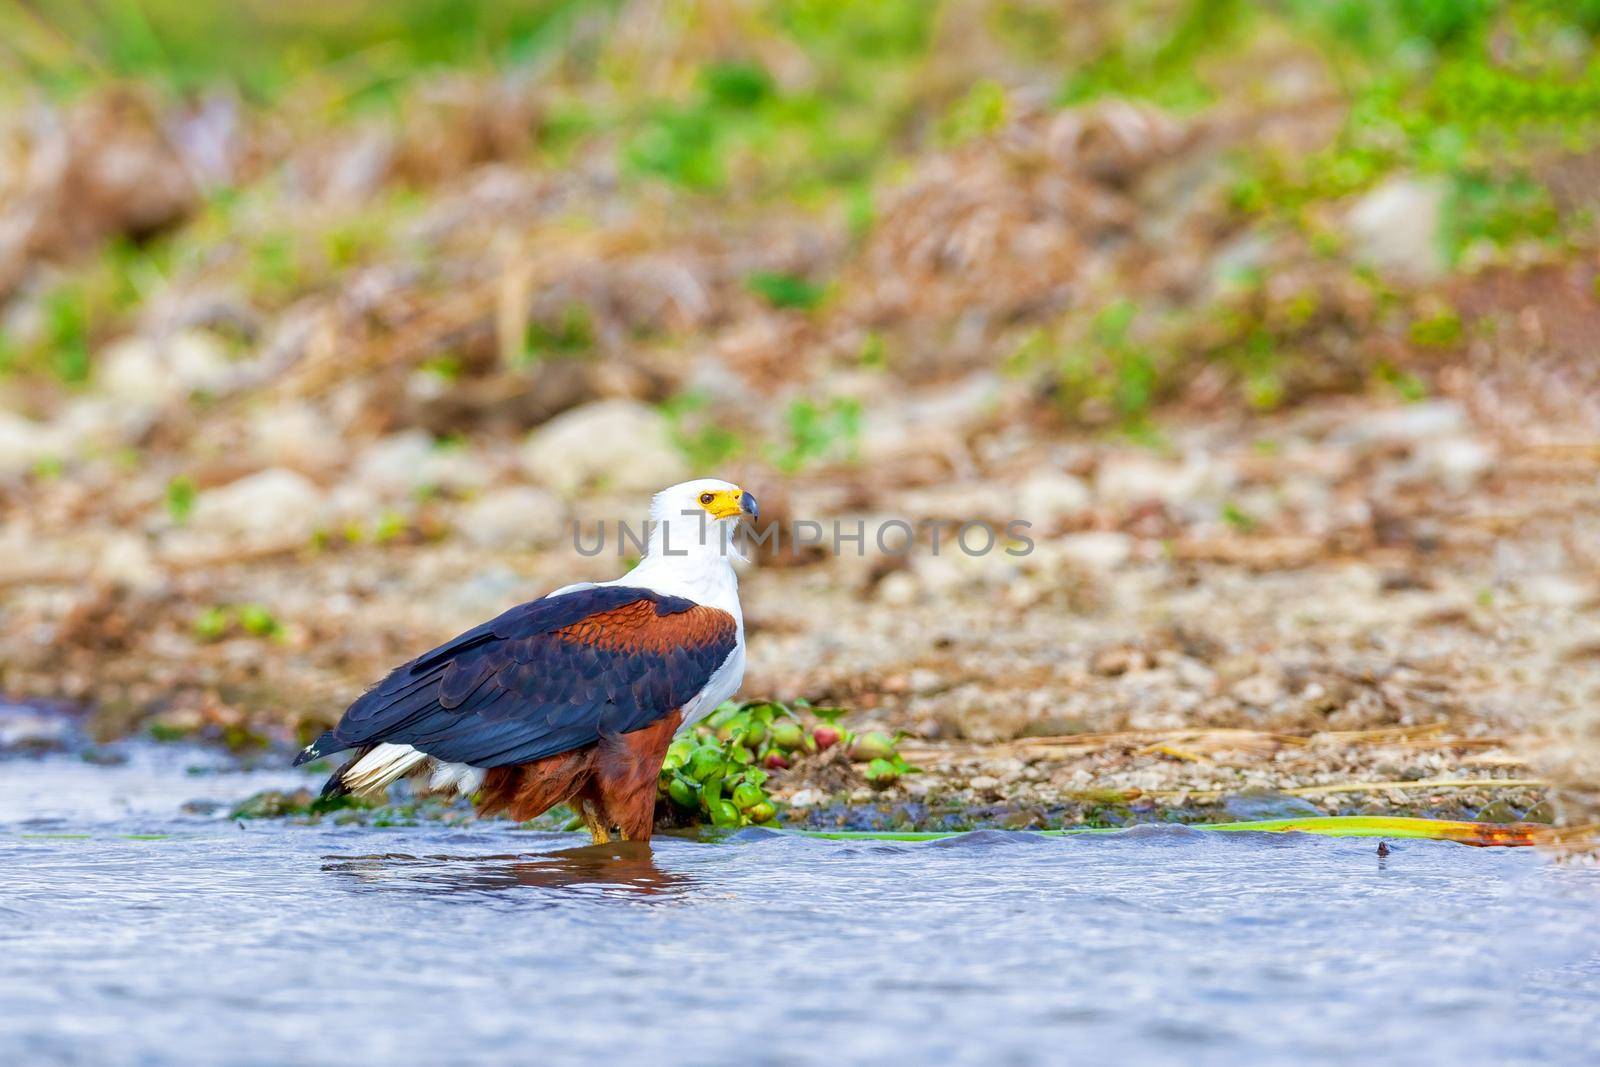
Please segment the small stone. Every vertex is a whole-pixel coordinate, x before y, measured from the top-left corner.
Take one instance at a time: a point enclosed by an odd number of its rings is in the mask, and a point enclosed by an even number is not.
[[[147,540],[142,536],[132,533],[121,532],[113,534],[101,545],[94,564],[94,573],[97,579],[138,591],[147,592],[160,588],[165,582],[165,575],[156,562]]]
[[[232,375],[232,367],[221,341],[208,331],[195,329],[182,331],[162,340],[143,337],[126,338],[108,347],[97,361],[97,380],[100,387],[123,401],[158,404],[203,392],[217,391],[228,383]]]
[[[1235,478],[1231,468],[1199,453],[1192,454],[1181,464],[1163,460],[1147,454],[1131,453],[1107,456],[1100,464],[1095,476],[1095,493],[1100,500],[1113,505],[1128,506],[1156,502],[1172,505],[1187,503],[1201,497],[1219,496],[1230,488]]]
[[[1135,504],[1153,501],[1165,502],[1187,496],[1193,484],[1181,466],[1144,455],[1113,455],[1103,460],[1096,472],[1095,488],[1098,498],[1113,504]]]
[[[1365,415],[1339,428],[1332,436],[1335,444],[1414,445],[1424,440],[1465,435],[1469,427],[1465,410],[1455,401],[1437,400],[1406,405]]]
[[[317,469],[344,455],[346,448],[337,430],[329,420],[314,407],[304,402],[288,401],[263,407],[252,415],[250,428],[256,455],[264,462],[271,465],[289,465]]]
[[[0,475],[22,474],[30,470],[41,461],[55,455],[57,449],[51,428],[46,425],[0,410]]]
[[[546,547],[556,544],[568,530],[567,509],[562,500],[548,491],[526,486],[495,489],[462,506],[456,512],[454,525],[468,542],[478,547],[501,550]]]
[[[435,446],[432,437],[420,428],[390,435],[374,442],[360,456],[356,464],[356,479],[365,487],[384,494],[407,493],[417,485],[417,473]]]
[[[876,590],[878,599],[889,605],[904,606],[916,602],[920,592],[920,582],[913,572],[906,570],[900,570],[891,573],[878,583]]]
[[[1488,443],[1469,437],[1462,436],[1436,439],[1425,442],[1417,448],[1413,462],[1423,477],[1449,492],[1459,494],[1470,490],[1493,466],[1495,451]]]
[[[812,788],[798,790],[788,798],[789,807],[802,809],[822,805],[827,801],[827,796],[820,790]]]
[[[241,478],[225,486],[203,492],[196,502],[190,525],[196,531],[225,537],[252,540],[309,540],[316,530],[322,517],[323,502],[321,493],[311,481],[297,472],[282,468],[273,468]]]
[[[361,457],[357,466],[357,478],[363,487],[389,497],[406,496],[420,489],[446,489],[458,492],[482,488],[487,482],[488,474],[485,462],[469,448],[442,447],[427,432],[414,429],[392,435],[373,444]]]
[[[688,466],[674,443],[667,420],[657,411],[633,400],[613,399],[588,404],[559,415],[536,430],[523,447],[521,457],[522,467],[533,479],[569,496],[585,488],[599,487],[620,492],[652,492],[688,478]]]
[[[1412,281],[1424,281],[1439,277],[1449,269],[1441,237],[1441,220],[1448,189],[1443,181],[1400,176],[1385,181],[1363,196],[1345,215],[1344,226],[1352,242],[1355,257],[1394,277]]]
[[[1091,503],[1091,492],[1082,480],[1064,472],[1044,471],[1030,476],[1023,480],[1014,493],[1016,518],[1032,523],[1034,529],[1047,532],[1064,520],[1083,512]]]
[[[1259,708],[1269,707],[1284,696],[1283,686],[1277,678],[1267,674],[1257,674],[1241,680],[1232,687],[1232,695],[1242,703]]]
[[[1060,558],[1087,571],[1102,572],[1114,570],[1127,562],[1133,554],[1134,539],[1126,534],[1114,531],[1090,531],[1063,536],[1054,543],[1054,550]]]
[[[1001,784],[1000,779],[990,775],[978,775],[970,779],[968,785],[972,790],[980,792],[988,792],[998,789]]]

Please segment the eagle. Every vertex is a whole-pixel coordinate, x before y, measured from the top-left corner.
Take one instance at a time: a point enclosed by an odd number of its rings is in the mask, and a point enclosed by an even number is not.
[[[645,551],[638,565],[615,581],[573,584],[517,606],[396,668],[348,707],[339,722],[296,756],[295,766],[346,749],[356,752],[325,784],[323,796],[378,793],[401,777],[416,776],[424,790],[475,796],[479,814],[505,813],[518,820],[530,819],[563,802],[573,805],[598,844],[617,833],[625,840],[648,841],[652,833],[658,775],[673,736],[737,693],[745,670],[744,626],[734,567],[737,525],[759,515],[755,496],[724,480],[700,479],[669,487],[653,497]]]

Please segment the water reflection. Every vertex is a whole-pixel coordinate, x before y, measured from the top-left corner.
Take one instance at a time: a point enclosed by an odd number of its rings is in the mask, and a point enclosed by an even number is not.
[[[656,866],[649,846],[631,841],[606,844],[594,844],[540,853],[488,855],[416,855],[397,853],[329,857],[322,870],[371,886],[434,893],[532,888],[558,890],[595,887],[617,895],[672,898],[691,886],[691,878]]]

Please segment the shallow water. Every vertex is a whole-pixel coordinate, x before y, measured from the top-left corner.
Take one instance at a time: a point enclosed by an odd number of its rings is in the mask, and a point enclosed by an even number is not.
[[[304,781],[289,772],[235,773],[196,752],[133,745],[123,766],[93,767],[69,756],[0,762],[0,1064],[510,1063],[527,1062],[1019,1064],[1122,1060],[1144,1063],[1600,1063],[1600,871],[1556,867],[1534,852],[1402,840],[1381,860],[1374,841],[1157,829],[1067,840],[988,832],[924,844],[833,842],[752,832],[718,844],[659,838],[654,849],[576,847],[584,837],[524,832],[505,825],[380,829],[234,821],[179,814],[190,798],[236,799],[256,789]]]

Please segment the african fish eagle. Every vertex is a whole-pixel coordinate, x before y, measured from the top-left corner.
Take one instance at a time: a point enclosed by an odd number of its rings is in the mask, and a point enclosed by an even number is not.
[[[615,581],[573,584],[516,607],[397,668],[353,703],[337,724],[299,754],[296,765],[349,748],[357,754],[329,779],[323,795],[373,794],[406,775],[417,775],[427,790],[476,794],[479,813],[503,812],[525,821],[564,801],[576,807],[597,843],[607,841],[614,829],[625,839],[647,841],[651,835],[658,776],[672,735],[710,712],[740,688],[745,668],[744,628],[733,563],[735,530],[742,519],[758,515],[755,497],[729,482],[707,479],[677,484],[654,496],[645,555],[636,567]]]

